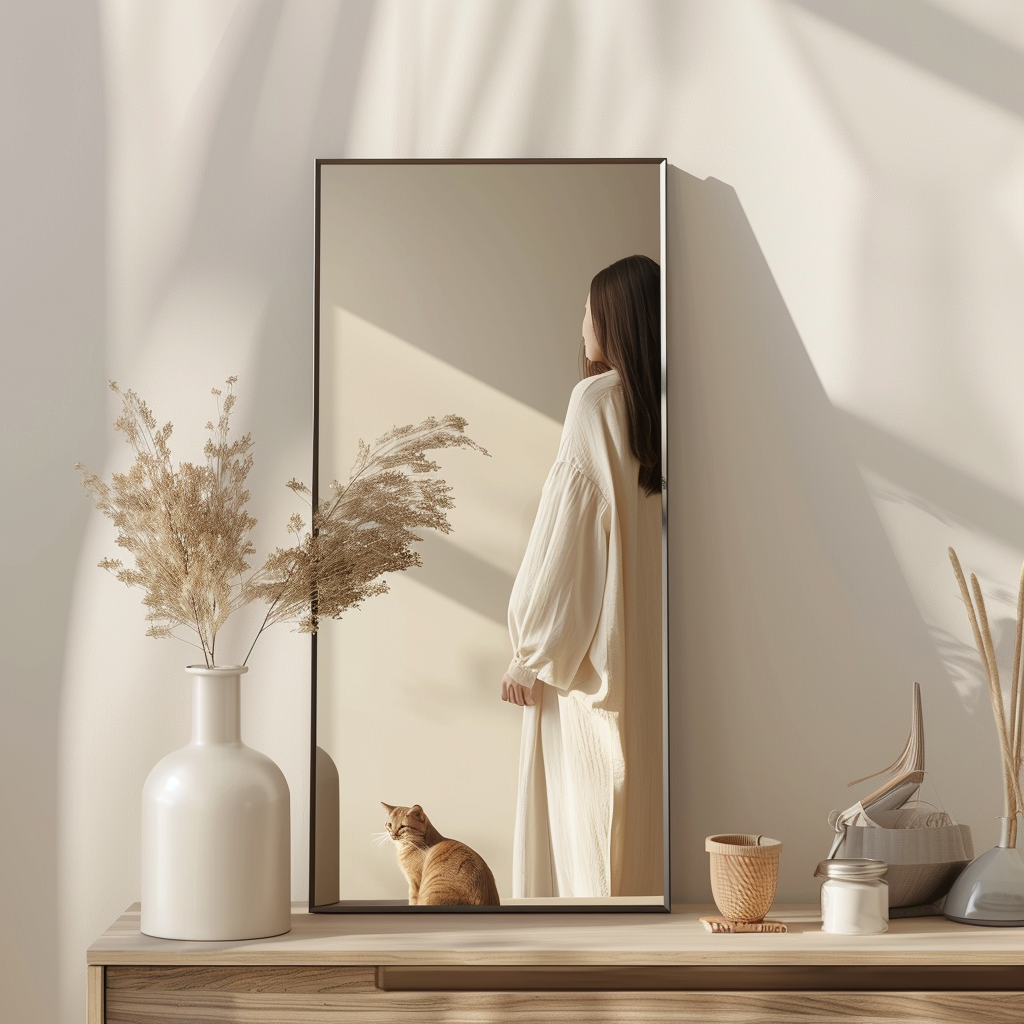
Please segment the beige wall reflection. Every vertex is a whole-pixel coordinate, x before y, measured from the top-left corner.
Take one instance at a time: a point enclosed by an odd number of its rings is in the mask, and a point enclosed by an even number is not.
[[[334,758],[340,772],[340,898],[404,899],[408,892],[391,848],[372,842],[384,827],[380,800],[395,804],[421,803],[441,832],[471,845],[487,859],[503,897],[510,895],[511,855],[521,714],[498,698],[500,678],[511,656],[504,609],[529,536],[543,482],[557,451],[562,424],[342,308],[335,308],[321,339],[321,390],[333,398],[321,404],[320,481],[347,478],[360,438],[369,441],[400,424],[455,412],[468,420],[467,432],[490,452],[490,458],[463,451],[440,451],[441,476],[454,488],[453,532],[446,537],[429,537],[420,548],[425,565],[390,577],[391,593],[374,599],[321,633],[318,643],[318,743]]]

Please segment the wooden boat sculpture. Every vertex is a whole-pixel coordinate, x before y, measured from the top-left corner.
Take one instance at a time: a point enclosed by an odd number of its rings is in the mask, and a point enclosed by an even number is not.
[[[895,762],[886,768],[870,775],[853,781],[847,785],[853,786],[887,772],[892,774],[884,784],[859,802],[865,813],[895,810],[903,806],[916,796],[925,777],[925,751],[920,686],[915,680],[913,688],[911,731],[904,749]]]
[[[881,786],[842,813],[833,811],[828,818],[836,833],[828,859],[867,857],[887,862],[890,908],[930,906],[945,894],[959,873],[974,856],[969,826],[956,824],[945,812],[913,807],[925,776],[925,751],[920,686],[916,681],[913,686],[911,731],[904,749],[895,762],[881,771],[851,782],[850,787],[887,773],[889,777]]]

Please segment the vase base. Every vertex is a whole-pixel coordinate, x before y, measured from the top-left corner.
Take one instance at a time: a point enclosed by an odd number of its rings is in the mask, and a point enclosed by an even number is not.
[[[272,937],[285,934],[292,930],[290,923],[284,928],[259,929],[254,931],[238,930],[226,930],[222,932],[201,934],[189,933],[187,929],[169,928],[156,928],[148,929],[144,926],[140,928],[141,934],[154,938],[181,941],[245,941]]]
[[[141,860],[141,933],[157,938],[189,941],[228,942],[264,938],[285,933],[291,928],[290,825],[290,794],[284,774],[270,758],[242,743],[240,719],[240,677],[245,668],[193,669],[193,742],[166,755],[151,771],[143,789]]]
[[[967,867],[953,885],[945,900],[944,915],[947,919],[960,923],[994,927],[1024,927],[1024,860],[1016,848],[995,847],[980,856]]]
[[[977,926],[994,927],[1024,927],[1024,919],[1012,920],[999,920],[976,918],[970,918],[956,917],[949,914],[945,914],[946,919],[954,922],[959,923]]]

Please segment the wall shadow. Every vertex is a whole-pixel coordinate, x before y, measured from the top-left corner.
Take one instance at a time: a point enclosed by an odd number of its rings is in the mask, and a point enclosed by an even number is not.
[[[150,182],[146,208],[174,212],[179,230],[164,238],[151,292],[110,291],[107,275],[126,236],[120,223],[136,128],[119,103],[124,87],[116,72],[148,51],[138,40],[171,35],[166,10],[136,11],[116,22],[124,35],[109,30],[118,13],[90,5],[41,5],[10,38],[23,68],[43,54],[25,84],[7,91],[43,134],[16,147],[35,158],[11,163],[27,172],[26,187],[9,189],[26,218],[26,245],[10,249],[41,286],[20,289],[35,324],[55,317],[24,351],[39,366],[11,375],[48,425],[34,432],[33,447],[54,457],[44,490],[36,489],[33,516],[50,544],[32,590],[18,596],[35,629],[14,627],[32,666],[12,679],[58,679],[64,659],[59,736],[42,743],[22,729],[35,757],[61,765],[53,784],[33,767],[25,813],[7,813],[33,839],[19,845],[19,856],[38,867],[4,872],[23,881],[23,894],[6,906],[23,959],[18,988],[5,1002],[16,1020],[80,1021],[85,995],[84,950],[139,893],[139,792],[153,763],[188,737],[188,696],[176,666],[189,659],[186,647],[157,644],[143,636],[139,600],[88,564],[91,512],[71,466],[80,458],[99,473],[124,446],[111,432],[104,381],[112,365],[141,374],[154,363],[183,390],[211,386],[222,362],[243,377],[245,426],[262,442],[250,482],[254,495],[284,495],[289,474],[308,476],[312,365],[312,163],[315,155],[343,150],[375,7],[373,0],[351,0],[293,14],[276,0],[239,5],[173,151],[177,169],[195,157],[195,193],[185,210]],[[260,645],[261,673],[247,691],[242,735],[284,769],[292,791],[293,893],[305,895],[309,762],[308,643],[284,632]],[[41,508],[61,509],[73,521],[55,545]],[[192,287],[204,281],[231,312],[219,322]],[[155,98],[171,72],[162,65],[146,71],[154,117],[164,112]],[[328,59],[318,64],[315,36],[327,22]],[[118,323],[126,318],[137,323],[119,355]],[[259,319],[251,336],[239,341],[238,318]],[[144,263],[154,258],[136,238],[132,258]],[[23,384],[47,379],[46,402]],[[212,103],[209,136],[195,130]],[[197,339],[203,362],[189,362],[189,344]],[[70,617],[56,604],[74,589]],[[242,287],[237,310],[226,282]],[[103,523],[105,549],[114,546],[109,524]],[[144,679],[167,679],[169,686],[141,686]],[[107,620],[90,633],[99,608]],[[250,300],[261,316],[246,317]]]
[[[103,339],[108,331],[106,245],[108,124],[105,116],[101,18],[97,4],[41,4],[6,10],[0,41],[0,113],[5,145],[0,194],[0,320],[3,324],[3,374],[0,380],[0,450],[4,495],[0,524],[0,779],[0,878],[4,879],[0,926],[0,1019],[31,1024],[53,1024],[60,1014],[57,968],[63,947],[65,904],[79,895],[59,891],[59,843],[64,824],[59,764],[64,757],[60,680],[71,653],[67,641],[78,556],[93,513],[73,467],[78,460],[100,467],[107,426]],[[80,948],[74,964],[84,986],[84,954]]]
[[[848,446],[840,418],[822,387],[733,188],[712,178],[703,181],[670,167],[668,186],[669,262],[669,584],[670,590],[672,895],[675,902],[710,899],[704,837],[717,832],[763,832],[784,842],[778,899],[815,899],[814,865],[829,851],[828,811],[853,804],[860,790],[846,790],[847,781],[892,762],[907,736],[912,680],[922,684],[926,728],[942,763],[946,745],[961,749],[986,722],[967,723]]]
[[[513,576],[435,532],[424,531],[415,547],[422,559],[422,565],[415,570],[416,581],[488,618],[503,628],[507,627],[509,598],[515,581]]]
[[[803,8],[924,69],[1020,117],[1024,116],[1024,53],[927,0],[858,0],[857,4],[842,0],[788,0],[794,6]]]
[[[876,472],[889,481],[895,482],[914,496],[901,495],[899,500],[912,501],[929,514],[946,523],[958,522],[970,526],[1015,548],[1024,548],[1024,506],[1014,497],[847,410],[838,410],[842,426],[858,463]]]

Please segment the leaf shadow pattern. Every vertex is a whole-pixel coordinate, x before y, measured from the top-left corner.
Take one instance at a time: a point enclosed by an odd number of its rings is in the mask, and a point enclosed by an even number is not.
[[[966,709],[972,714],[976,712],[980,700],[987,707],[987,683],[980,655],[973,643],[962,641],[950,631],[936,624],[929,624],[929,629],[939,656]],[[1008,694],[1015,639],[1015,621],[1010,617],[990,618],[990,625],[997,658],[997,664],[1001,667],[1000,680],[1005,700]]]

